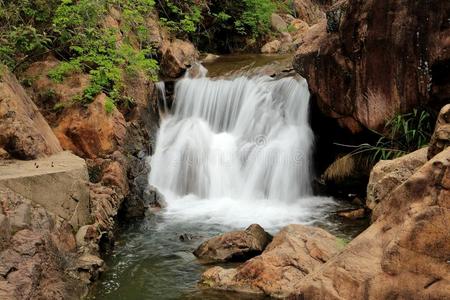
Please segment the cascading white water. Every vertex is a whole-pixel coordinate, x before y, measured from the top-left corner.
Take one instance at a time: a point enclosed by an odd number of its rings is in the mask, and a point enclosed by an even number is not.
[[[266,76],[251,78],[243,77],[227,80],[214,80],[207,78],[205,70],[201,66],[196,79],[188,75],[176,84],[173,113],[163,119],[157,141],[156,151],[151,160],[150,184],[157,187],[166,197],[168,204],[167,213],[186,219],[205,219],[211,222],[245,226],[254,222],[269,226],[277,226],[283,223],[305,221],[315,212],[320,205],[328,203],[330,199],[311,197],[311,155],[313,143],[313,136],[308,120],[309,93],[306,80],[292,77],[276,80]]]

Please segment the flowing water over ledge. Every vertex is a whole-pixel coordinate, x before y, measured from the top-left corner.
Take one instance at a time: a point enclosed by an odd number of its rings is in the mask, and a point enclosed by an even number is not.
[[[164,117],[158,136],[155,153],[151,160],[152,171],[149,180],[150,184],[157,187],[165,196],[168,204],[167,208],[150,216],[142,223],[129,225],[120,236],[115,249],[107,262],[110,269],[92,291],[90,298],[95,299],[225,299],[256,299],[252,296],[200,291],[196,288],[196,284],[206,267],[199,264],[192,253],[202,240],[229,230],[242,229],[256,222],[273,234],[283,226],[293,223],[309,224],[322,227],[339,236],[348,239],[354,237],[365,225],[353,222],[348,224],[334,217],[333,211],[348,207],[344,204],[330,198],[312,196],[311,181],[311,157],[314,140],[308,121],[309,94],[306,81],[299,77],[275,79],[268,76],[244,77],[235,76],[231,79],[212,80],[205,76],[206,70],[201,67],[193,76],[189,74],[176,84],[174,107],[171,113]],[[189,237],[183,241],[180,236]]]

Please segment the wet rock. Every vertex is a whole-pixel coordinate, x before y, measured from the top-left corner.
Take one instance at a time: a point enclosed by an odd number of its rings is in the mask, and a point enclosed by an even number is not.
[[[354,209],[342,211],[337,212],[337,215],[344,218],[352,220],[364,218],[366,214],[364,208],[359,208],[361,209]]]
[[[200,284],[204,287],[227,290],[263,294],[281,298],[289,296],[295,289],[295,284],[302,280],[304,277],[313,272],[325,263],[340,250],[340,246],[336,237],[333,236],[322,229],[299,225],[289,225],[281,230],[260,256],[254,257],[235,269],[225,269],[221,267],[215,267],[206,271],[202,276]]]
[[[203,261],[208,262],[244,261],[253,257],[261,253],[270,242],[272,237],[260,226],[254,223],[245,230],[239,231],[229,232],[206,241],[199,246],[194,252],[194,255]]]
[[[14,76],[4,67],[0,65],[0,148],[4,149],[11,157],[21,159],[33,159],[42,157],[56,153],[62,150],[58,141],[46,121],[30,98]]]
[[[281,33],[284,32],[286,32],[288,27],[287,23],[285,22],[281,16],[275,13],[272,13],[271,18],[271,25],[272,29]]]
[[[409,154],[393,160],[384,160],[377,163],[373,168],[371,172],[369,182],[367,188],[367,196],[366,205],[370,210],[375,210],[378,204],[383,201],[386,200],[393,190],[403,183],[421,167],[427,162],[427,148],[423,148],[421,149]]]
[[[270,42],[269,42],[264,45],[261,49],[261,52],[267,54],[271,54],[278,53],[281,47],[281,43],[279,40],[275,40]]]
[[[167,206],[167,203],[165,199],[164,195],[162,195],[156,187],[152,186],[148,186],[144,192],[144,201],[148,206],[163,208]]]
[[[104,265],[104,261],[98,257],[90,254],[86,254],[79,258],[76,264],[76,270],[79,274],[79,279],[87,283],[90,283],[98,279],[99,275],[104,271],[103,269]]]
[[[442,108],[439,114],[435,128],[434,132],[431,139],[427,157],[430,159],[436,155],[441,152],[450,145],[450,103]]]
[[[193,235],[188,233],[183,233],[185,234],[181,234],[179,237],[179,240],[184,242],[186,241],[190,241],[194,239],[196,237],[194,236]]]
[[[448,253],[450,253],[450,232],[447,227],[450,216],[449,202],[450,196],[450,149],[447,148],[424,165],[405,181],[392,191],[377,207],[379,217],[369,228],[348,244],[342,252],[335,256],[325,265],[297,283],[296,290],[291,296],[303,299],[386,299],[395,295],[396,298],[433,299],[446,299],[450,297],[450,267],[448,263]]]
[[[169,42],[162,46],[162,53],[161,68],[168,77],[175,78],[181,76],[184,71],[197,60],[199,55],[197,50],[193,44],[187,41],[176,39],[173,42]]]

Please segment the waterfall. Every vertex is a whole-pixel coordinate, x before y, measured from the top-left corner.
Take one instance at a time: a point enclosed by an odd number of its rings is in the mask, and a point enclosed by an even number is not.
[[[216,80],[206,77],[206,73],[201,67],[195,76],[188,75],[176,84],[172,113],[163,119],[157,139],[156,149],[151,161],[150,184],[157,187],[167,198],[169,212],[181,213],[187,217],[209,218],[215,222],[225,221],[229,223],[238,218],[240,223],[247,219],[251,222],[259,216],[262,222],[274,219],[304,215],[313,204],[322,203],[319,199],[311,199],[311,158],[313,143],[313,134],[308,122],[309,91],[306,80],[299,77],[276,79],[266,76],[261,76],[252,78],[242,77]]]

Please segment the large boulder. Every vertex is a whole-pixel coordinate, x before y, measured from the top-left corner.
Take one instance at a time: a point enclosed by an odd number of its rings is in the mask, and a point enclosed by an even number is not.
[[[176,39],[170,42],[165,42],[161,47],[162,56],[161,63],[161,68],[166,76],[173,78],[176,78],[182,75],[184,71],[196,61],[199,57],[198,51],[192,43],[182,40]]]
[[[307,275],[311,273],[325,263],[341,249],[341,245],[338,239],[322,229],[299,225],[289,225],[280,231],[262,254],[246,262],[237,268],[226,269],[221,267],[215,267],[208,270],[203,274],[200,283],[203,287],[210,288],[269,295],[273,297],[287,297],[295,291],[295,284]]]
[[[76,106],[66,110],[64,114],[61,118],[58,125],[54,130],[56,135],[60,141],[62,146],[66,150],[70,150],[81,157],[88,158],[96,158],[111,154],[118,149],[118,145],[122,144],[125,138],[126,132],[126,123],[122,114],[115,108],[110,112],[106,111],[105,104],[108,97],[104,94],[99,94],[87,108]]]
[[[86,164],[84,160],[68,152],[61,152],[49,157],[32,161],[4,161],[0,163],[0,187],[7,188],[41,206],[70,223],[75,229],[90,222],[90,203],[88,183],[89,179]],[[10,216],[11,224],[18,229],[23,229],[31,224],[29,203],[25,201],[14,210],[15,212]]]
[[[427,154],[428,148],[423,148],[409,154],[393,160],[383,160],[377,163],[373,168],[371,172],[367,189],[367,195],[366,206],[373,211],[382,200],[387,198],[392,191],[405,181],[427,162]]]
[[[447,24],[450,7],[449,1],[434,0],[425,2],[412,2],[401,0],[378,1],[374,0],[350,0],[338,2],[328,14],[328,22],[322,21],[312,27],[300,44],[294,63],[295,70],[308,80],[309,87],[321,111],[326,115],[337,120],[340,125],[354,132],[359,132],[364,128],[375,130],[382,129],[387,120],[395,114],[406,112],[416,107],[432,102],[437,106],[449,102],[448,62],[450,58],[450,45],[447,38],[449,31]]]
[[[428,151],[428,159],[430,159],[442,151],[450,145],[450,104],[447,104],[442,108],[438,117],[434,132],[431,139],[430,144]]]
[[[6,67],[0,66],[0,148],[3,148],[11,157],[21,159],[36,159],[62,151],[60,144],[44,118],[41,114],[36,106],[21,86],[13,74],[8,71]]]
[[[425,164],[410,177],[391,192],[378,205],[379,217],[370,227],[355,239],[341,252],[316,271],[297,283],[295,292],[291,296],[303,299],[444,299],[450,298],[450,265],[447,260],[450,249],[450,232],[447,227],[450,216],[450,149],[448,148]]]
[[[208,240],[201,244],[194,252],[195,256],[206,262],[219,262],[240,261],[244,261],[262,253],[263,251],[270,242],[272,238],[262,227],[254,223],[245,230],[226,233]]]

